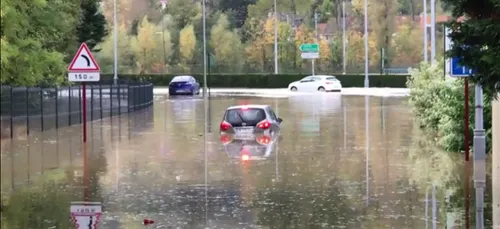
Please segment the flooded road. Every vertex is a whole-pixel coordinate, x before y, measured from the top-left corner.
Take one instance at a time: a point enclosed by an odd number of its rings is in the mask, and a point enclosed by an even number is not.
[[[208,135],[207,161],[205,161],[203,100],[199,98],[158,98],[150,109],[89,123],[89,141],[87,145],[88,180],[84,179],[83,156],[80,127],[74,126],[2,142],[2,197],[8,207],[2,214],[2,223],[10,228],[68,228],[72,224],[67,221],[70,201],[101,201],[104,208],[99,228],[145,228],[141,224],[144,218],[153,219],[155,223],[151,228],[396,228],[429,228],[446,223],[446,213],[441,208],[443,198],[441,194],[431,200],[429,180],[447,181],[449,172],[461,169],[452,164],[453,158],[428,159],[428,155],[412,150],[420,136],[414,128],[411,113],[404,97],[371,97],[330,94],[315,96],[294,96],[286,98],[230,97],[214,97],[212,101],[212,133]],[[254,141],[265,148],[259,160],[237,160],[239,147],[228,147],[233,140],[220,138],[218,132],[219,124],[226,107],[239,104],[267,104],[272,106],[279,117],[283,119],[281,135],[276,138]],[[447,168],[431,167],[435,160],[449,164]],[[90,183],[87,191],[81,186],[85,181]],[[243,146],[251,142],[238,142]]]

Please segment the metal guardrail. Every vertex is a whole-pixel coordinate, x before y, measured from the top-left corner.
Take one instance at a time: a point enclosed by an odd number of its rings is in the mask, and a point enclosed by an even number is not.
[[[0,110],[1,138],[12,138],[16,135],[25,134],[29,135],[33,131],[42,131],[82,123],[82,88],[79,84],[78,86],[61,87],[53,88],[0,86]],[[86,89],[87,97],[87,116],[89,121],[135,111],[153,105],[153,84],[144,82],[134,82],[122,81],[115,85],[111,83],[88,84]]]
[[[409,68],[387,68],[383,69],[383,71],[384,74],[389,74],[393,75],[398,74],[409,74]]]

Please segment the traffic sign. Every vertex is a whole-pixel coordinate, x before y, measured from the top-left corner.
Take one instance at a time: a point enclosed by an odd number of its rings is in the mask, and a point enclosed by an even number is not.
[[[306,59],[315,59],[319,58],[319,53],[317,52],[305,52],[301,53],[301,58]]]
[[[319,52],[319,44],[315,43],[305,43],[306,44],[302,44],[300,47],[301,52]]]
[[[82,43],[76,54],[73,59],[68,69],[68,71],[86,71],[95,72],[95,71],[99,72],[101,70],[100,69],[90,51],[88,47],[85,43]]]
[[[451,57],[450,65],[451,63],[450,72],[450,76],[455,77],[467,77],[475,73],[474,69],[468,68],[470,67],[463,66],[459,64],[460,58],[456,57],[452,58]]]
[[[445,62],[445,74],[449,74],[450,77],[467,77],[475,73],[475,70],[465,66],[460,65],[459,62],[461,58],[462,57],[455,57],[451,58],[447,58]],[[451,32],[450,28],[445,28],[445,50],[447,51],[451,49],[453,43],[449,37],[449,35]]]
[[[88,47],[85,43],[82,43],[72,61],[68,68],[69,73],[68,76],[68,80],[74,82],[94,82],[100,80],[100,68],[91,53]]]
[[[76,229],[97,229],[100,217],[102,214],[102,206],[100,202],[71,202],[71,206],[70,208],[72,219],[76,226]]]

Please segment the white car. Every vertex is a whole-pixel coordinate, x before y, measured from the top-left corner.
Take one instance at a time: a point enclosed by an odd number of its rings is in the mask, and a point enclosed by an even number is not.
[[[341,83],[335,76],[327,75],[315,75],[311,76],[308,76],[298,81],[293,82],[289,84],[288,88],[290,91],[309,92],[322,91],[320,92],[331,91],[341,91],[342,87]]]

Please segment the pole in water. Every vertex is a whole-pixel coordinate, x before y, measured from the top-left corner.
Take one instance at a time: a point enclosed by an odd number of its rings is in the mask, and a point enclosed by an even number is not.
[[[89,183],[90,183],[88,167],[88,160],[87,145],[85,142],[82,147],[83,155],[83,177],[84,195],[84,201],[89,201]]]
[[[87,139],[87,128],[86,123],[87,115],[86,96],[86,84],[84,81],[82,84],[82,133],[83,143],[86,143]]]
[[[464,144],[465,176],[465,180],[464,178],[465,184],[465,228],[468,229],[470,228],[470,162],[469,155],[470,151],[469,146],[469,81],[466,76],[464,79]]]

